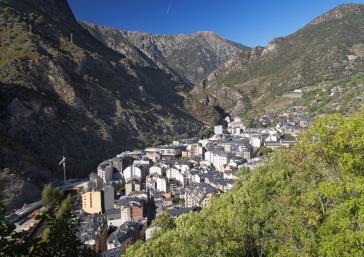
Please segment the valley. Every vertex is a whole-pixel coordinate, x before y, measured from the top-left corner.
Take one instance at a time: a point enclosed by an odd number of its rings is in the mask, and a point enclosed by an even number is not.
[[[0,256],[61,256],[81,257],[157,256],[363,256],[364,124],[364,4],[344,3],[318,16],[289,35],[273,38],[264,46],[249,46],[227,39],[212,30],[167,34],[129,30],[119,26],[107,26],[77,18],[68,0],[0,0]],[[168,17],[172,7],[171,0],[163,17]],[[207,13],[199,13],[197,20],[203,20]],[[131,19],[127,14],[122,21],[127,24]]]

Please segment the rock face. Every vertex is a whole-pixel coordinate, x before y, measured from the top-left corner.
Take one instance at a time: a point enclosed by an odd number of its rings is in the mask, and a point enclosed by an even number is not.
[[[202,102],[217,106],[235,115],[244,115],[249,112],[262,112],[281,111],[280,107],[286,108],[290,104],[300,104],[307,105],[308,103],[303,100],[292,102],[283,96],[296,89],[305,88],[310,90],[325,83],[330,84],[339,83],[344,80],[343,85],[363,83],[364,51],[364,4],[351,4],[340,6],[317,18],[298,31],[286,37],[273,39],[266,47],[255,47],[232,58],[213,71],[200,83],[193,90],[193,94]],[[354,88],[347,88],[355,97]],[[326,97],[323,101],[327,103],[330,99]],[[342,105],[342,101],[334,104]],[[347,98],[342,100],[347,102]]]
[[[210,113],[208,121],[205,116],[198,120],[188,111],[200,105],[191,99],[188,92],[188,85],[179,77],[160,69],[147,57],[132,45],[122,54],[106,47],[96,39],[75,20],[66,0],[0,0],[0,7],[0,138],[0,168],[11,167],[17,169],[17,175],[27,179],[27,182],[39,185],[48,181],[50,177],[61,173],[56,164],[64,153],[69,159],[69,175],[75,177],[87,174],[99,160],[109,157],[123,150],[161,143],[178,136],[183,137],[199,130],[203,121],[212,123],[218,119],[218,113],[208,106],[203,107]]]
[[[106,45],[119,52],[123,53],[126,46],[131,44],[141,51],[157,64],[161,68],[178,75],[183,78],[191,86],[199,82],[220,65],[240,52],[248,50],[249,48],[234,42],[227,40],[212,32],[198,32],[191,34],[163,35],[158,35],[149,33],[128,31],[90,24],[83,23],[83,26],[89,30],[93,35]]]
[[[307,25],[309,26],[318,24],[329,21],[343,18],[346,16],[355,14],[357,15],[361,15],[363,11],[363,5],[355,4],[344,4],[339,6],[316,18],[311,22]]]

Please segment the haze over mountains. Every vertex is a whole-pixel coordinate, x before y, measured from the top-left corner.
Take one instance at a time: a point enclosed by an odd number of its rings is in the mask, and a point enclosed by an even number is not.
[[[275,39],[265,47],[249,48],[225,39],[211,32],[198,32],[188,35],[156,35],[148,33],[126,31],[77,21],[65,0],[0,0],[0,34],[1,40],[0,83],[0,162],[3,167],[12,167],[29,179],[23,186],[40,185],[48,180],[50,174],[58,172],[56,165],[59,158],[64,154],[69,158],[74,176],[86,173],[100,160],[127,149],[166,142],[175,137],[184,137],[195,134],[206,124],[211,126],[222,118],[216,110],[246,117],[267,111],[278,112],[290,105],[300,104],[308,106],[314,115],[334,110],[353,111],[361,105],[363,99],[364,67],[364,6],[355,4],[340,6],[316,19],[306,26],[289,36]],[[345,87],[345,93],[339,97],[327,97],[323,90],[328,91],[339,84]],[[299,98],[288,97],[293,90],[308,87],[315,89]],[[319,105],[310,106],[312,97],[318,95],[323,98]],[[20,191],[18,196],[25,197]]]

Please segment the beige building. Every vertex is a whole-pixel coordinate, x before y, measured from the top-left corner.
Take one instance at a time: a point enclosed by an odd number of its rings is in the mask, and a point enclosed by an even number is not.
[[[82,208],[84,212],[91,214],[98,213],[102,212],[101,195],[101,191],[97,191],[93,192],[86,192],[82,194]]]
[[[113,208],[114,200],[114,190],[112,186],[110,185],[104,185],[101,190],[90,191],[83,193],[82,194],[82,208],[84,212],[91,214],[98,213],[102,212],[103,213],[107,210]]]

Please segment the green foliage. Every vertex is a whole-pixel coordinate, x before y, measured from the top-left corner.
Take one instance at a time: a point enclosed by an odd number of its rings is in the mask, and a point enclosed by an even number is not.
[[[53,212],[55,210],[51,210],[52,212],[51,212],[53,216],[50,216],[55,220],[59,220],[63,218],[64,214],[71,211],[72,203],[71,197],[69,194],[68,197],[62,201],[61,205],[58,208],[55,213],[55,217],[53,214]],[[51,232],[50,227],[52,226],[48,226],[43,230],[42,235],[42,241],[48,241]],[[49,214],[46,214],[46,219],[44,220],[50,220],[50,218]]]
[[[43,188],[42,195],[42,202],[45,206],[50,207],[54,207],[60,204],[64,196],[62,191],[60,189],[52,187],[52,185],[48,184]]]
[[[13,249],[14,245],[11,241],[11,238],[9,238],[11,235],[14,228],[8,222],[5,218],[5,208],[1,202],[0,203],[0,251],[0,256],[7,256]]]
[[[214,134],[213,129],[209,127],[205,127],[199,134],[199,138],[201,139],[205,139],[209,138]]]
[[[346,118],[337,114],[326,116],[316,121],[312,129],[303,135],[298,143],[292,149],[282,149],[271,154],[265,164],[249,172],[243,172],[231,191],[212,201],[211,205],[198,213],[190,213],[177,218],[172,226],[156,236],[145,244],[132,247],[127,251],[126,256],[364,256],[364,155],[364,109],[361,112]]]
[[[50,256],[55,257],[66,257],[70,256],[77,257],[91,257],[96,255],[93,251],[89,249],[79,241],[76,235],[77,230],[75,221],[72,220],[71,211],[71,205],[72,203],[70,196],[63,200],[55,215],[52,211],[48,211],[45,215],[46,222],[48,223],[48,229],[46,234],[46,238],[39,243],[33,246],[31,254],[34,256],[42,256],[46,257]]]
[[[259,149],[259,153],[263,155],[263,156],[267,156],[269,154],[273,152],[273,150],[265,146],[263,146]]]
[[[11,224],[9,222],[5,217],[5,209],[4,205],[0,202],[0,257],[14,257],[29,256],[29,252],[32,245],[36,243],[31,237],[17,233],[14,230],[15,227]]]
[[[166,231],[172,229],[174,229],[176,225],[175,222],[174,218],[171,216],[169,212],[164,212],[160,214],[153,220],[153,226],[160,227],[161,229],[161,231]]]
[[[61,204],[56,213],[56,219],[58,219],[62,218],[64,214],[70,211],[71,211],[72,203],[71,197],[69,194],[66,199],[63,200]]]

